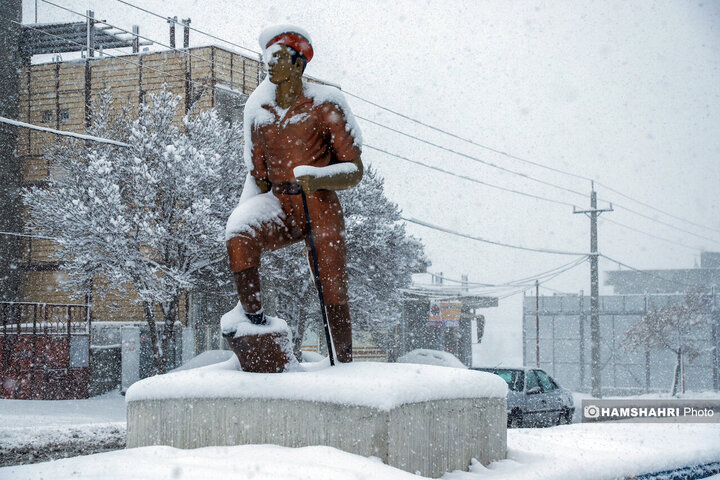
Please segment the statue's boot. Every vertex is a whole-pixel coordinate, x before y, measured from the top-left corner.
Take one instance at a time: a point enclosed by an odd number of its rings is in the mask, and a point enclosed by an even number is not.
[[[349,304],[346,303],[341,305],[327,305],[326,309],[336,355],[338,362],[345,363],[352,362],[352,331],[350,315]]]

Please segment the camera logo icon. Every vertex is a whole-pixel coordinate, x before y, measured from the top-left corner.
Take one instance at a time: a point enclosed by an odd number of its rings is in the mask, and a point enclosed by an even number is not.
[[[589,405],[584,407],[584,411],[583,413],[585,418],[594,419],[595,419],[599,418],[600,414],[600,410],[597,406],[593,405]]]

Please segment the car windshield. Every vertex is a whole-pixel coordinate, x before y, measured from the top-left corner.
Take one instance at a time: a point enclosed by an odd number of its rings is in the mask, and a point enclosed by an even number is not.
[[[499,376],[505,380],[508,385],[509,389],[513,391],[523,391],[524,376],[522,371],[510,369],[486,369],[480,368],[476,370],[479,370],[489,372],[495,374]]]

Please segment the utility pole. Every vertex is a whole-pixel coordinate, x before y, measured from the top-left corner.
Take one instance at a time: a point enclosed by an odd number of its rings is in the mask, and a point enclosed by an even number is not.
[[[170,26],[169,29],[170,42],[170,46],[174,51],[176,47],[175,38],[175,26],[178,21],[177,15],[173,17],[169,17],[168,16],[167,21]]]
[[[95,25],[94,12],[91,10],[86,10],[86,50],[88,58],[94,57],[95,41]]]
[[[590,199],[591,207],[589,210],[581,210],[573,209],[574,214],[582,213],[588,215],[590,219],[590,254],[591,276],[590,280],[591,292],[591,378],[592,394],[594,398],[601,398],[601,378],[600,355],[600,336],[599,313],[599,287],[597,221],[598,216],[603,212],[608,212],[613,211],[612,204],[606,209],[597,209],[597,195],[594,189],[594,182],[591,182],[591,195]]]
[[[536,291],[536,367],[540,369],[540,348],[539,335],[540,331],[539,322],[539,282],[537,279],[535,283]]]
[[[716,302],[717,288],[713,284],[711,292],[712,297],[711,312],[712,336],[712,357],[713,366],[712,370],[713,376],[713,390],[718,392],[720,381],[720,353],[719,349],[720,321],[720,309],[717,308],[717,300]]]
[[[182,19],[183,29],[183,48],[187,49],[189,48],[190,30],[190,26],[191,20],[192,19],[188,18],[186,19]]]

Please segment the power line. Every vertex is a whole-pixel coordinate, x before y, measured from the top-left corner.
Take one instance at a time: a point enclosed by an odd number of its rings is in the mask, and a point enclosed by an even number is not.
[[[408,222],[423,226],[446,233],[490,244],[522,250],[543,253],[566,255],[588,256],[588,253],[573,252],[557,250],[536,248],[527,247],[509,244],[501,242],[486,239],[479,237],[461,233],[432,224],[415,219],[401,216],[402,219]]]
[[[356,94],[344,90],[347,95],[372,105],[393,114],[401,117],[418,124],[449,136],[471,144],[497,154],[539,167],[588,181],[594,180],[588,177],[570,172],[545,165],[540,163],[525,159],[486,145],[481,144],[472,140],[442,129],[386,107],[371,101]]]
[[[665,242],[671,243],[684,248],[695,251],[701,251],[703,250],[697,247],[693,247],[671,240],[650,233],[642,230],[637,229],[605,217],[604,221],[617,225],[623,228],[637,232]]]
[[[538,282],[538,285],[541,286],[546,283],[556,278],[560,275],[578,266],[583,262],[577,264],[564,270],[559,272],[555,275],[553,277],[549,278],[542,282]],[[498,297],[498,301],[524,292],[528,289],[524,288],[525,289],[515,291],[515,292],[502,296]],[[548,286],[543,288],[549,288]]]
[[[720,233],[720,229],[709,227],[669,213],[649,204],[636,199],[592,178],[530,160],[509,153],[474,141],[470,139],[432,125],[389,108],[367,99],[344,89],[345,94],[405,119],[449,136],[492,152],[521,162],[576,178],[588,181],[593,181],[598,185],[639,204],[670,217],[687,223],[696,226]],[[603,201],[610,203],[605,199],[599,199]],[[370,120],[362,119],[370,122]]]
[[[260,53],[241,45],[200,30],[193,27],[188,27],[190,30],[217,40],[234,46],[241,49],[245,50],[257,55],[259,58]],[[164,16],[159,14],[138,6],[124,0],[115,0],[121,3],[144,12],[167,21],[168,16]]]
[[[437,148],[454,154],[500,170],[511,174],[519,176],[538,183],[571,193],[585,197],[586,194],[573,189],[568,188],[533,177],[524,173],[512,170],[481,159],[429,141],[368,119],[355,114],[355,117],[380,127],[432,146]]]
[[[499,284],[495,284],[474,282],[467,282],[447,277],[441,274],[430,274],[447,281],[461,284],[460,287],[468,286],[470,290],[473,287],[508,287],[520,286],[525,282],[542,278],[555,273],[567,267],[574,267],[576,264],[585,262],[587,258],[580,258],[546,271],[519,279]]]
[[[131,145],[126,143],[100,137],[72,132],[66,131],[62,131],[46,127],[43,127],[27,123],[10,119],[4,117],[0,117],[0,123],[3,123],[15,126],[46,132],[78,139],[98,142],[123,147],[131,147]]]
[[[377,126],[429,145],[501,170],[513,174],[526,178],[532,181],[575,194],[585,196],[584,193],[549,182],[535,178],[526,174],[502,167],[490,162],[485,161],[478,158],[434,143],[410,134],[365,118],[355,114],[356,118],[370,123]],[[614,203],[615,206],[650,220],[690,235],[720,244],[720,241],[694,233],[666,222],[656,219],[628,207]],[[558,203],[560,202],[509,189],[505,189],[516,193]],[[449,174],[450,172],[434,167],[429,167]],[[425,164],[404,158],[403,159],[426,166]],[[374,147],[368,147],[377,150],[381,150]],[[390,154],[389,152],[383,151],[383,153]],[[464,178],[469,179],[469,177],[461,176]],[[607,200],[602,200],[609,203],[611,203]],[[477,180],[476,183],[482,183]],[[567,203],[563,204],[573,206]]]
[[[720,241],[691,232],[671,224],[662,221],[654,218],[650,216],[624,206],[618,204],[614,204],[614,206],[620,209],[625,210],[639,216],[652,221],[687,234],[706,240],[710,241],[714,243],[720,244]]]
[[[544,197],[505,187],[500,186],[471,177],[465,175],[459,174],[431,165],[426,164],[388,151],[365,143],[362,148],[368,148],[393,157],[418,165],[466,180],[500,190],[548,202],[565,206],[574,207],[574,204]]]
[[[717,229],[693,222],[684,218],[671,214],[659,209],[652,205],[641,201],[627,195],[611,187],[600,182],[596,182],[596,184],[619,195],[655,211],[663,214],[675,219],[683,221],[691,225],[698,227],[707,229],[716,232],[720,233],[720,229]]]

